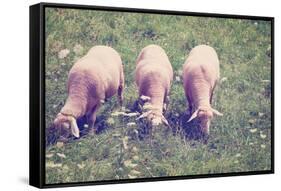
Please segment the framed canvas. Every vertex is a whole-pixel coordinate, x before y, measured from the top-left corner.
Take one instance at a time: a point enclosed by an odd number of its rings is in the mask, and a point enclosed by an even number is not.
[[[274,17],[232,15],[156,10],[45,3],[30,6],[30,184],[39,188],[136,182],[264,174],[274,173]]]

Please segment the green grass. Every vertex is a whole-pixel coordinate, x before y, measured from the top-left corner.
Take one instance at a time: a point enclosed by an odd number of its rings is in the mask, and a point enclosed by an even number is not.
[[[46,183],[76,182],[151,177],[218,173],[269,170],[271,166],[271,86],[270,78],[271,62],[271,31],[269,22],[234,19],[211,18],[180,16],[168,16],[152,14],[118,13],[84,10],[46,8],[46,127],[49,127],[66,100],[66,83],[68,72],[77,59],[84,55],[94,45],[106,45],[111,46],[118,51],[124,64],[126,83],[124,95],[126,108],[131,108],[138,95],[134,82],[133,75],[136,57],[142,48],[149,44],[157,44],[164,48],[173,66],[175,76],[178,76],[187,55],[194,46],[201,44],[208,44],[216,49],[220,60],[221,68],[221,77],[225,80],[216,88],[213,107],[222,112],[225,116],[215,118],[211,124],[210,130],[211,134],[207,144],[200,140],[195,140],[186,135],[196,126],[184,123],[185,119],[184,113],[187,107],[186,101],[181,82],[174,81],[170,95],[171,99],[166,116],[173,128],[172,133],[163,126],[153,130],[153,137],[144,132],[146,122],[139,122],[134,126],[127,126],[128,122],[135,122],[135,117],[114,117],[109,114],[120,109],[114,97],[99,110],[97,125],[104,127],[98,134],[89,134],[77,140],[71,140],[67,143],[50,145],[46,149]],[[58,54],[62,49],[67,49],[71,52],[64,58],[59,59]],[[79,51],[75,50],[77,45],[81,46]]]

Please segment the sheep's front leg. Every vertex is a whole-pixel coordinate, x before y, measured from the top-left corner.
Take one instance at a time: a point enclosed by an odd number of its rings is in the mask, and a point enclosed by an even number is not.
[[[97,106],[94,106],[91,112],[87,117],[88,121],[88,124],[91,130],[95,129],[94,128],[94,126],[96,119],[96,114],[99,107],[99,105],[95,105]]]
[[[187,114],[192,115],[192,104],[191,100],[187,95],[187,99],[189,107],[189,112],[188,110],[189,113]]]
[[[95,111],[93,112],[92,113],[89,117],[89,125],[90,129],[94,129],[94,125],[96,120],[96,112]]]

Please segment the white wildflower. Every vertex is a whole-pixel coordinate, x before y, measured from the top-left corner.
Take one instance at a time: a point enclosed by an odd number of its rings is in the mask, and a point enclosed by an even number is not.
[[[139,158],[136,154],[134,157],[133,155],[133,160],[138,161],[139,159]]]
[[[123,146],[126,151],[128,148],[128,136],[125,136],[122,140]]]
[[[61,153],[55,153],[61,158],[66,158],[65,154]]]
[[[115,122],[116,121],[112,118],[108,118],[107,121],[108,124],[113,125]]]
[[[256,123],[256,119],[251,119],[248,121],[251,125],[252,124]]]
[[[251,131],[249,132],[253,133],[257,132],[257,128],[254,128],[249,130]]]
[[[112,112],[111,116],[120,116],[121,115],[129,117],[137,116],[140,114],[138,112],[126,113],[122,111],[121,112],[117,111],[113,113]]]
[[[122,135],[120,133],[116,133],[111,136],[115,137],[120,137]]]
[[[131,117],[138,116],[140,114],[137,112],[133,112],[131,113],[125,113],[124,116]]]
[[[83,169],[85,166],[85,164],[81,163],[83,164],[77,164],[77,165],[79,169]]]
[[[135,146],[132,148],[132,152],[136,153],[138,150]]]
[[[128,174],[129,179],[133,179],[138,177],[133,175]]]
[[[227,81],[227,77],[222,77],[224,78],[221,78],[220,82],[222,83],[223,82]]]
[[[59,148],[63,147],[64,145],[64,143],[62,142],[57,142],[56,146]]]
[[[263,113],[259,112],[258,115],[260,117],[262,117],[266,114],[264,113]]]
[[[46,158],[50,158],[54,156],[53,155],[51,152],[50,154],[46,154]]]
[[[141,174],[142,173],[136,170],[132,170],[131,169],[130,174],[137,175]]]
[[[149,96],[145,96],[143,95],[139,98],[144,101],[149,101],[151,98]]]
[[[237,156],[237,158],[241,156],[240,152],[239,154],[238,152],[235,156],[236,158]]]
[[[126,160],[125,162],[124,160],[124,164],[126,167],[130,167],[133,168],[137,166],[138,165],[134,163],[133,164],[131,160]]]
[[[117,111],[113,113],[112,112],[111,116],[115,116],[124,115],[125,113],[126,112],[121,112]]]
[[[66,58],[64,57],[68,57],[66,56],[71,52],[67,49],[65,49],[61,50],[58,54],[58,57],[61,59]]]
[[[178,75],[181,76],[183,75],[183,71],[182,70],[178,70]]]
[[[260,131],[260,136],[263,140],[264,139],[267,137],[265,133],[264,135],[262,131]]]
[[[271,81],[269,80],[261,80],[261,82],[265,83],[269,83]]]
[[[127,124],[128,127],[136,126],[136,123],[134,122],[130,122],[128,123]]]
[[[83,48],[80,44],[76,44],[73,49],[73,51],[77,54],[81,54],[83,50]]]
[[[60,163],[55,163],[52,161],[46,163],[46,167],[53,168],[62,167],[62,164]]]

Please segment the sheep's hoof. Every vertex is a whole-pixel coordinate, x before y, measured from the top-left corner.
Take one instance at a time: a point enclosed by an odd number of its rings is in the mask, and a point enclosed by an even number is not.
[[[64,142],[64,143],[68,141],[69,139],[68,138],[64,136],[60,136],[57,140],[59,142]]]
[[[207,134],[203,134],[202,139],[203,144],[207,144],[208,143],[209,135]]]
[[[89,131],[89,134],[93,135],[97,134],[98,130],[98,129],[93,126],[92,125]]]

